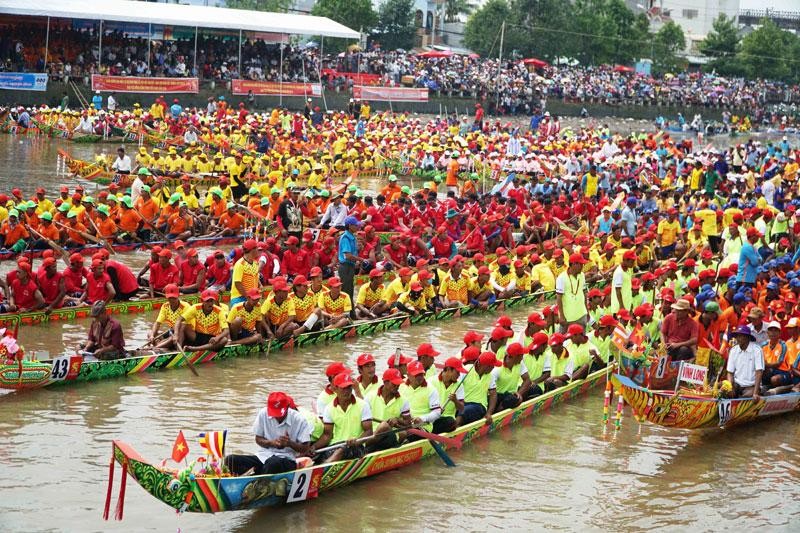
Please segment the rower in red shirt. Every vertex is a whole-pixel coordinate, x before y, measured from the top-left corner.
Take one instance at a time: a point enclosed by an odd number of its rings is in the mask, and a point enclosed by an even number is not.
[[[42,263],[42,270],[37,275],[37,281],[39,289],[46,304],[45,312],[48,313],[54,309],[61,307],[66,293],[65,282],[63,274],[58,272],[56,261],[53,257],[46,257]]]
[[[32,270],[30,264],[25,262],[18,262],[16,274],[9,284],[10,293],[8,311],[17,312],[31,311],[44,308],[46,304],[41,293],[31,275]]]
[[[288,276],[294,276],[300,274],[307,276],[310,269],[305,252],[298,247],[299,241],[295,236],[290,236],[286,241],[287,248],[284,252],[281,265],[281,271]]]
[[[162,292],[167,285],[178,282],[179,272],[177,267],[171,263],[172,253],[169,249],[164,249],[159,254],[159,262],[151,266],[150,270],[149,287],[149,292],[152,299],[155,295],[155,291]]]
[[[96,259],[92,261],[91,270],[86,278],[86,291],[83,298],[84,303],[93,304],[99,301],[110,302],[116,294],[110,277],[105,271],[105,267],[101,259]]]
[[[140,288],[137,278],[128,266],[109,258],[109,252],[104,249],[95,254],[104,262],[105,271],[109,276],[114,287],[115,291],[115,300],[127,300],[138,293]]]
[[[408,250],[402,243],[402,236],[393,233],[390,238],[390,243],[384,246],[384,257],[388,260],[397,268],[399,268],[407,265]]]
[[[212,256],[210,256],[211,261],[206,261],[206,281],[208,285],[216,290],[223,290],[227,288],[231,278],[231,269],[230,265],[226,260],[224,252],[220,250],[215,250]]]
[[[197,248],[190,248],[186,254],[187,259],[181,263],[179,271],[179,284],[180,292],[185,294],[196,293],[205,289],[205,280],[206,270],[201,262],[199,262]]]
[[[70,265],[62,273],[65,284],[66,293],[69,298],[80,298],[84,291],[84,280],[88,275],[88,269],[85,268],[83,257],[77,253],[73,253],[70,257]]]
[[[447,235],[447,227],[441,224],[437,229],[437,235],[431,240],[431,244],[435,257],[449,259],[454,253],[454,240]]]

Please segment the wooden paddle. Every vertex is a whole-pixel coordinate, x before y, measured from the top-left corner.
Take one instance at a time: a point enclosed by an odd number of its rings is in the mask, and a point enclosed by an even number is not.
[[[69,265],[69,260],[70,254],[62,247],[54,241],[44,236],[36,230],[26,224],[23,224],[25,228],[36,236],[40,239],[44,240],[53,251],[58,254],[67,265]]]
[[[83,238],[96,244],[102,245],[106,241],[91,234],[68,226],[56,221],[52,222],[58,226],[59,226],[68,231],[73,231],[79,234]]]
[[[103,245],[112,255],[117,253],[113,246],[109,243],[107,239],[102,236],[100,231],[93,219],[89,216],[87,216],[90,223],[95,231],[97,235],[101,240]]]
[[[179,342],[176,336],[176,344],[178,348],[179,352],[184,360],[187,364],[187,365],[194,375],[199,377],[199,374],[197,370],[194,365],[186,355],[185,351],[183,347]]]
[[[146,343],[138,348],[134,349],[134,352],[143,350],[158,341],[162,339],[167,335],[170,334],[170,330],[165,330],[159,334],[151,340]]]
[[[137,213],[145,224],[151,226],[153,231],[157,233],[163,241],[168,242],[169,240],[164,233],[160,231],[155,223],[146,219],[134,206],[133,211]]]

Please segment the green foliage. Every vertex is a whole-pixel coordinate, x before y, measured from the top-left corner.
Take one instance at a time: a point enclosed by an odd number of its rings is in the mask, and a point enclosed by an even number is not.
[[[706,39],[699,45],[699,51],[704,55],[712,59],[709,64],[709,68],[721,75],[741,75],[742,68],[736,56],[739,40],[737,27],[734,19],[722,14],[713,21],[712,31],[707,34]]]
[[[456,22],[460,20],[459,16],[463,14],[468,15],[474,10],[474,7],[469,0],[445,0],[444,11],[445,22],[449,23]]]
[[[393,50],[398,48],[409,49],[413,47],[415,31],[414,16],[414,0],[385,0],[379,7],[378,15],[377,38],[384,50]]]
[[[292,0],[227,0],[224,6],[229,8],[271,12],[278,12],[285,13],[292,4]]]
[[[658,73],[673,72],[685,69],[685,60],[679,56],[686,45],[685,38],[682,28],[672,21],[669,21],[659,29],[653,37],[654,71]]]
[[[338,22],[354,30],[369,33],[375,28],[378,22],[378,15],[374,10],[370,0],[319,0],[312,9],[312,15],[326,17]],[[344,39],[330,39],[325,41],[332,51],[343,50],[349,42]]]
[[[794,34],[780,29],[771,20],[763,19],[759,28],[746,36],[742,39],[739,52],[737,56],[743,71],[748,77],[783,80],[797,79],[798,74],[797,55],[800,50],[800,42]]]
[[[502,22],[511,18],[511,10],[507,0],[489,0],[468,19],[464,29],[464,41],[466,46],[477,53],[483,56],[497,55],[499,48],[499,38]],[[513,46],[507,46],[504,42],[504,48],[509,49],[516,48]]]

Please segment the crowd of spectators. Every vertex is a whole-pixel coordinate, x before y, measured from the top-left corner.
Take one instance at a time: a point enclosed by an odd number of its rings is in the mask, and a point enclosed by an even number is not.
[[[617,66],[545,66],[533,69],[518,59],[502,60],[481,58],[476,55],[451,54],[444,57],[423,57],[412,52],[352,51],[320,57],[317,46],[291,46],[244,38],[241,48],[238,35],[208,34],[200,33],[197,38],[183,36],[173,40],[151,40],[114,31],[105,33],[101,48],[96,30],[51,26],[46,66],[42,26],[14,25],[0,35],[0,69],[11,71],[47,71],[53,79],[85,78],[94,73],[137,76],[198,77],[204,80],[226,81],[237,78],[283,82],[320,81],[320,72],[328,89],[348,91],[360,73],[370,79],[357,82],[381,85],[427,87],[431,93],[491,103],[492,111],[507,114],[528,114],[543,108],[547,99],[614,105],[661,105],[759,109],[775,104],[800,102],[800,86],[771,81],[721,77],[702,72],[683,72],[657,77],[639,75]]]

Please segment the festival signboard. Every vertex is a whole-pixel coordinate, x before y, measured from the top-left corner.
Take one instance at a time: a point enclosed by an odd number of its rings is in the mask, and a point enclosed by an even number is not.
[[[254,95],[295,96],[321,97],[321,85],[317,83],[279,82],[273,82],[237,79],[232,81],[232,91],[234,95],[247,95],[250,90]]]
[[[358,99],[377,101],[414,102],[428,102],[428,88],[386,87],[364,86],[353,86],[353,96]]]
[[[28,73],[6,72],[0,72],[0,89],[11,90],[42,91],[46,91],[48,79],[48,75],[43,73]]]
[[[199,93],[199,78],[136,77],[128,76],[114,76],[92,75],[92,91],[98,91],[128,93],[157,93],[161,94],[174,93]]]

